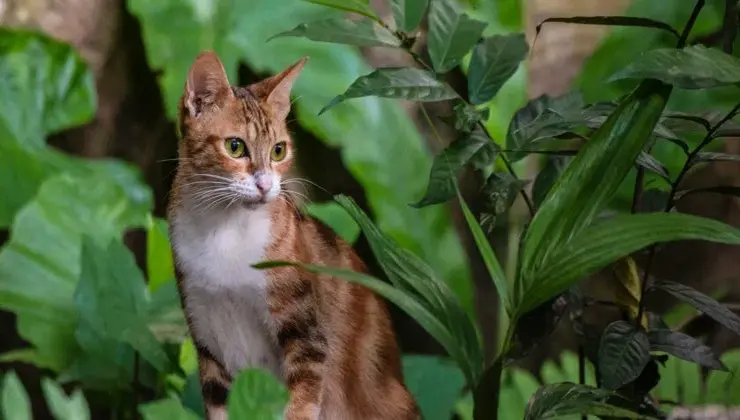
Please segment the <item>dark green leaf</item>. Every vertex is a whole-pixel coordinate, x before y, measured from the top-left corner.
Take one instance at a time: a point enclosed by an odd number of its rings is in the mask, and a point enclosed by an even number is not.
[[[716,48],[708,48],[702,45],[693,45],[682,50],[674,49],[655,49],[646,52],[634,62],[611,77],[610,81],[632,78],[641,79],[645,78],[656,79],[675,86],[686,89],[703,89],[740,83],[740,59],[727,54]]]
[[[636,164],[641,167],[647,170],[658,175],[662,178],[669,182],[670,182],[669,174],[666,169],[655,157],[648,153],[644,152],[637,156]]]
[[[640,375],[650,359],[650,344],[647,336],[643,331],[635,329],[634,323],[620,320],[611,323],[603,333],[600,344],[598,357],[599,369],[603,387],[609,389],[617,389],[635,380]]]
[[[482,191],[484,211],[489,214],[496,216],[503,214],[509,209],[514,202],[517,195],[526,185],[527,181],[522,181],[507,172],[494,172],[487,179]]]
[[[619,395],[612,391],[596,388],[586,385],[565,382],[543,386],[530,398],[524,420],[546,420],[560,418],[571,415],[590,415],[632,419],[652,419],[653,417],[641,415],[625,408],[609,404],[608,400],[623,400]]]
[[[4,375],[0,392],[0,407],[4,420],[32,420],[31,407],[29,398],[23,385],[15,373],[11,371]]]
[[[703,344],[696,339],[686,334],[668,329],[649,330],[648,335],[651,351],[661,351],[667,353],[684,360],[693,362],[710,369],[723,370],[727,371],[727,369],[713,352],[711,348]]]
[[[436,79],[434,74],[424,70],[415,68],[380,68],[369,74],[359,78],[342,94],[336,97],[320,111],[320,114],[348,99],[369,96],[421,101],[441,101],[458,97],[451,87],[444,82]]]
[[[517,319],[512,340],[512,344],[506,355],[505,363],[509,363],[525,357],[545,339],[552,334],[560,321],[563,315],[568,308],[568,300],[562,295],[552,299]]]
[[[444,73],[456,67],[464,57],[478,41],[487,24],[471,18],[466,14],[462,12],[456,0],[431,0],[428,20],[429,21],[428,43],[429,53],[435,72]]]
[[[465,384],[464,376],[452,361],[435,356],[407,355],[402,358],[404,382],[419,406],[422,415],[425,420],[449,420]]]
[[[740,187],[736,186],[718,186],[716,187],[712,187],[696,188],[680,191],[676,193],[675,198],[680,199],[685,198],[686,196],[698,193],[713,193],[732,196],[740,197]]]
[[[184,407],[178,399],[172,398],[150,402],[140,405],[138,409],[142,416],[143,420],[159,420],[163,419],[172,420],[198,420],[201,418],[188,409]]]
[[[233,384],[228,397],[228,412],[230,418],[239,419],[282,419],[284,407],[288,401],[289,395],[285,386],[269,372],[257,369],[246,369],[239,374]]]
[[[303,0],[313,3],[330,7],[336,9],[352,12],[368,17],[380,23],[380,20],[376,13],[370,8],[368,0]]]
[[[322,203],[313,203],[307,204],[304,208],[308,214],[318,219],[325,224],[330,227],[341,237],[346,241],[351,244],[355,242],[359,236],[360,232],[360,228],[357,224],[344,208],[334,201]]]
[[[428,186],[424,196],[420,201],[412,206],[417,207],[423,207],[444,202],[455,196],[456,188],[456,176],[463,167],[470,162],[479,153],[483,152],[486,147],[496,147],[495,143],[487,137],[482,130],[475,130],[470,134],[455,141],[436,157],[430,171]]]
[[[712,135],[712,139],[721,138],[740,138],[740,129],[721,129],[714,132],[716,133]]]
[[[270,39],[287,36],[304,37],[316,41],[361,46],[380,46],[397,47],[401,45],[401,41],[390,31],[377,23],[365,18],[358,20],[350,20],[346,18],[330,18],[312,22],[300,24],[293,29],[276,35]]]
[[[51,412],[56,420],[87,420],[91,417],[88,406],[84,396],[79,389],[74,391],[71,396],[67,396],[63,389],[54,381],[48,378],[43,378],[41,383],[43,392],[47,403]]]
[[[664,212],[671,194],[667,191],[655,188],[650,188],[643,191],[642,198],[638,211],[643,213],[660,212]]]
[[[550,18],[546,19],[536,26],[536,33],[539,34],[544,23],[568,23],[592,25],[607,26],[640,27],[660,29],[671,33],[679,39],[680,35],[675,29],[666,23],[651,19],[645,18],[625,16],[575,16],[577,17]]]
[[[683,131],[695,130],[697,125],[704,129],[704,131],[708,131],[712,128],[710,122],[706,119],[700,116],[677,112],[667,112],[663,114],[664,122],[665,124],[665,120],[673,121],[669,127],[675,130],[680,128]],[[689,124],[683,124],[685,123],[691,123]]]
[[[532,197],[535,207],[539,208],[552,187],[556,180],[563,172],[572,159],[567,156],[550,156],[542,169],[535,179],[532,189]]]
[[[487,102],[495,96],[503,85],[515,72],[526,56],[529,49],[524,34],[510,34],[508,35],[496,35],[485,39],[475,47],[469,69],[468,78],[468,88],[470,100],[473,104],[481,104]]]
[[[410,32],[417,28],[422,19],[429,0],[391,0],[391,7],[395,22],[399,31]]]
[[[676,298],[684,302],[689,304],[710,317],[736,334],[740,335],[740,317],[712,298],[700,292],[685,285],[665,280],[657,280],[652,286],[670,294]],[[728,233],[735,234],[736,229],[727,226]]]
[[[480,110],[473,106],[461,101],[453,107],[454,115],[454,125],[456,130],[467,134],[473,131],[478,125],[478,123],[485,121],[489,118],[489,109]]]
[[[705,162],[723,161],[730,162],[740,162],[740,155],[731,154],[716,152],[699,152],[695,157],[691,164],[695,164]]]

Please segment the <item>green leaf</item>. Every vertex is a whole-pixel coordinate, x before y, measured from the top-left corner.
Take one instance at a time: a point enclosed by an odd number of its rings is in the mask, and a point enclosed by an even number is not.
[[[319,112],[322,114],[340,103],[349,99],[370,96],[376,96],[386,98],[393,98],[426,102],[442,101],[454,98],[458,96],[451,87],[444,82],[436,79],[434,74],[418,68],[380,68],[369,74],[359,78],[342,94],[336,97]]]
[[[653,283],[653,287],[657,288],[666,292],[678,299],[689,304],[698,310],[704,313],[736,334],[740,335],[740,318],[733,312],[710,297],[688,286],[665,280],[658,280]],[[728,238],[733,237],[737,237],[732,242],[728,241],[724,243],[740,243],[740,232],[729,226],[720,223],[719,225],[723,226]],[[683,229],[683,226],[679,227]]]
[[[734,162],[740,162],[740,155],[731,154],[716,152],[699,152],[691,163],[694,164],[705,162],[721,161]]]
[[[648,51],[631,64],[611,77],[610,81],[632,78],[641,79],[645,78],[656,79],[683,89],[704,89],[740,83],[740,59],[727,54],[716,48],[708,48],[702,45],[693,45],[681,50],[675,49],[657,49]]]
[[[29,31],[0,28],[0,102],[0,143],[7,141],[14,141],[26,148],[31,150],[44,147],[46,135],[86,123],[94,116],[97,102],[93,77],[84,62],[71,46],[55,40],[45,35]]]
[[[718,370],[728,370],[713,352],[711,348],[703,344],[696,339],[686,334],[668,329],[650,330],[648,333],[651,351],[661,351],[667,353],[684,360],[693,362],[705,367]]]
[[[456,0],[431,0],[428,19],[429,23],[428,42],[429,53],[434,69],[438,73],[448,72],[458,65],[480,38],[487,24],[471,18],[460,10]]]
[[[198,420],[200,417],[182,405],[178,399],[172,398],[168,398],[140,405],[138,409],[144,420],[159,420],[163,419],[174,420]]]
[[[399,47],[402,43],[394,34],[384,27],[369,19],[351,20],[344,18],[330,18],[307,23],[301,23],[292,30],[280,33],[271,38],[291,36],[308,38],[315,41],[368,47],[373,46]]]
[[[468,88],[470,100],[473,104],[482,104],[487,102],[495,96],[504,84],[515,72],[528,53],[529,47],[523,34],[511,34],[507,35],[496,35],[485,39],[475,47],[468,72]]]
[[[612,323],[607,327],[602,336],[599,348],[598,357],[599,369],[603,387],[609,389],[617,389],[637,378],[650,360],[650,344],[647,336],[643,331],[635,329],[634,324],[620,320]]]
[[[288,400],[288,392],[282,384],[271,373],[258,369],[247,369],[239,373],[231,388],[228,399],[228,413],[230,418],[239,419],[273,419],[277,420],[282,418],[284,407]]]
[[[370,7],[367,0],[303,0],[305,1],[337,9],[355,13],[368,17],[378,22],[381,22],[377,15]]]
[[[624,408],[606,403],[608,399],[623,400],[619,395],[611,391],[573,383],[566,382],[549,385],[542,387],[530,398],[524,420],[548,420],[576,414],[614,417],[615,418],[640,419],[652,419],[653,417],[645,416]]]
[[[341,237],[350,244],[354,243],[360,235],[360,228],[348,212],[344,208],[334,201],[322,203],[309,203],[304,208],[308,214],[316,218],[331,228]]]
[[[624,16],[575,16],[577,17],[547,18],[536,26],[536,33],[538,36],[544,23],[568,23],[590,25],[609,26],[638,27],[660,29],[668,32],[679,38],[680,34],[671,26],[664,22],[659,21],[647,18]]]
[[[167,221],[160,218],[152,218],[147,230],[147,273],[149,288],[152,292],[156,291],[161,285],[174,280],[174,267],[172,253],[169,238]]]
[[[429,0],[391,0],[391,8],[397,28],[402,31],[407,32],[411,32],[417,28],[421,21],[428,4]]]
[[[0,407],[4,420],[32,420],[30,401],[25,389],[15,373],[11,371],[7,373],[3,379],[0,400]]]
[[[90,414],[86,399],[79,389],[73,392],[71,396],[67,396],[63,389],[54,381],[48,378],[43,378],[41,384],[44,395],[50,410],[56,420],[89,420]]]
[[[544,166],[537,176],[532,187],[532,199],[536,208],[539,208],[555,182],[557,179],[563,172],[572,159],[567,156],[550,156]]]
[[[485,212],[495,217],[504,213],[513,205],[517,194],[526,186],[527,182],[518,179],[507,172],[494,172],[487,179],[482,191]]]
[[[179,366],[187,376],[197,373],[198,369],[197,351],[191,337],[188,337],[181,343],[179,357]]]
[[[183,311],[181,305],[181,300],[176,281],[173,279],[163,284],[151,293],[147,315],[149,328],[157,339],[157,341],[178,344],[182,341],[182,337],[186,335],[188,331]]]
[[[436,157],[430,171],[428,186],[423,198],[412,206],[419,208],[445,202],[456,195],[456,176],[465,165],[469,163],[480,153],[487,153],[485,149],[498,149],[497,145],[481,130],[475,130],[470,134],[455,141],[451,144]]]
[[[639,154],[636,160],[636,164],[641,167],[659,176],[669,182],[670,182],[670,178],[668,173],[666,169],[655,157],[648,153],[644,152]]]
[[[451,361],[435,356],[407,355],[402,358],[404,383],[416,401],[425,420],[450,420],[454,407],[465,384],[465,377]]]

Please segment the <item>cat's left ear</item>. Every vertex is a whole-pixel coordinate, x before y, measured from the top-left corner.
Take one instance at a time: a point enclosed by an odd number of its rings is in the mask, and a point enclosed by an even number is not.
[[[281,120],[286,119],[290,111],[290,96],[292,88],[295,82],[302,70],[308,60],[308,57],[303,57],[297,62],[280,73],[255,84],[251,86],[251,90],[264,100],[273,112],[275,117]]]

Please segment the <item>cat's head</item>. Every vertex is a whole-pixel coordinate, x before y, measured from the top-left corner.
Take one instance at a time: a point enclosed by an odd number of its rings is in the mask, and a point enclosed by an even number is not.
[[[290,109],[290,93],[293,85],[307,60],[305,57],[279,74],[245,87],[231,87],[223,66],[216,53],[207,50],[197,57],[188,74],[184,93],[180,102],[180,128],[183,138],[180,148],[179,170],[185,176],[184,185],[201,201],[254,205],[268,202],[278,197],[281,190],[282,177],[290,168],[293,157],[293,147],[285,121]]]

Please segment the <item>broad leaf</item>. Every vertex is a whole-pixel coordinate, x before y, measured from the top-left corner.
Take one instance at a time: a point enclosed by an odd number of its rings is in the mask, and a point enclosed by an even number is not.
[[[518,193],[526,186],[527,182],[518,179],[507,172],[494,172],[488,178],[481,192],[483,200],[484,211],[494,217],[504,214],[513,204]]]
[[[495,96],[504,84],[515,72],[526,56],[529,49],[524,34],[512,34],[508,35],[496,35],[485,39],[475,47],[468,72],[468,88],[470,100],[473,104],[481,104],[487,102]]]
[[[598,359],[600,373],[603,387],[609,389],[617,389],[638,378],[647,364],[650,360],[650,344],[647,336],[643,331],[635,329],[634,324],[626,321],[615,321],[608,326],[602,336],[599,348]]]
[[[313,3],[337,9],[356,13],[370,18],[376,21],[380,22],[379,18],[369,5],[368,0],[304,0]]]
[[[310,203],[305,206],[305,209],[308,214],[318,219],[325,224],[330,227],[341,237],[350,244],[354,243],[360,235],[360,228],[351,216],[346,210],[334,201],[322,203]]]
[[[174,420],[197,420],[202,418],[183,406],[179,400],[174,398],[169,398],[167,399],[159,400],[140,405],[138,409],[142,416],[143,420],[159,420],[163,419]]]
[[[434,74],[418,68],[380,68],[369,74],[359,78],[342,94],[336,97],[320,111],[320,115],[340,103],[348,99],[370,96],[420,101],[441,101],[455,98],[457,95],[452,88],[443,81],[437,80]]]
[[[159,218],[152,218],[147,231],[147,278],[150,291],[155,291],[164,284],[170,281],[174,281],[174,268],[172,252],[169,240],[167,221]]]
[[[425,420],[450,420],[454,407],[465,384],[465,378],[458,367],[450,360],[434,356],[418,355],[405,355],[402,360],[404,383],[416,401]]]
[[[56,420],[86,420],[90,419],[90,414],[87,402],[81,390],[76,390],[68,397],[64,390],[54,381],[48,378],[43,378],[41,383],[43,392],[47,403],[51,412]]]
[[[420,201],[412,206],[417,207],[422,207],[445,202],[456,195],[456,176],[465,165],[471,162],[478,153],[486,153],[485,149],[497,149],[497,145],[480,130],[475,130],[470,134],[455,141],[438,155],[436,156],[430,171],[428,186],[424,196]]]
[[[632,78],[642,79],[647,78],[660,80],[676,87],[687,89],[703,89],[740,83],[740,59],[727,54],[716,48],[708,48],[702,45],[694,45],[681,50],[675,49],[656,49],[645,52],[634,62],[611,77],[610,81]]]
[[[28,395],[23,385],[15,373],[11,371],[4,376],[0,390],[0,412],[5,420],[31,420],[31,406]]]
[[[410,32],[417,28],[421,21],[428,4],[429,0],[391,0],[391,8],[397,28],[401,31]]]
[[[229,417],[236,419],[273,419],[277,420],[283,417],[284,406],[288,401],[288,392],[284,385],[269,372],[258,369],[246,369],[237,376],[231,388],[227,402]]]
[[[691,305],[698,310],[704,313],[736,334],[740,335],[740,318],[733,312],[710,297],[688,286],[665,280],[658,280],[654,282],[653,287],[665,291],[680,300]],[[740,236],[736,229],[726,226],[725,229],[729,234]],[[728,242],[726,243],[740,243],[740,242]]]
[[[461,62],[463,58],[479,40],[487,24],[471,18],[466,14],[462,12],[456,0],[430,0],[428,43],[429,53],[435,72],[444,73],[454,68]]]
[[[378,46],[397,47],[401,45],[401,41],[390,31],[372,20],[365,18],[358,20],[350,20],[346,18],[331,18],[307,23],[301,23],[292,30],[280,33],[271,38],[275,38],[288,36],[303,37],[316,41],[361,46]]]
[[[647,332],[651,350],[665,352],[684,360],[693,362],[705,367],[718,370],[728,370],[710,348],[696,339],[686,334],[668,329],[660,329]]]
[[[574,17],[565,17],[547,18],[536,26],[536,34],[539,35],[543,25],[547,23],[566,23],[605,26],[612,26],[635,27],[651,28],[663,30],[668,32],[679,38],[680,34],[671,26],[663,22],[647,18],[624,16],[576,16]]]
[[[652,419],[652,417],[642,415],[627,409],[607,403],[609,399],[626,402],[615,392],[584,385],[566,382],[549,385],[542,387],[531,397],[526,410],[524,420],[546,420],[560,418],[573,415],[590,415],[632,419]]]

